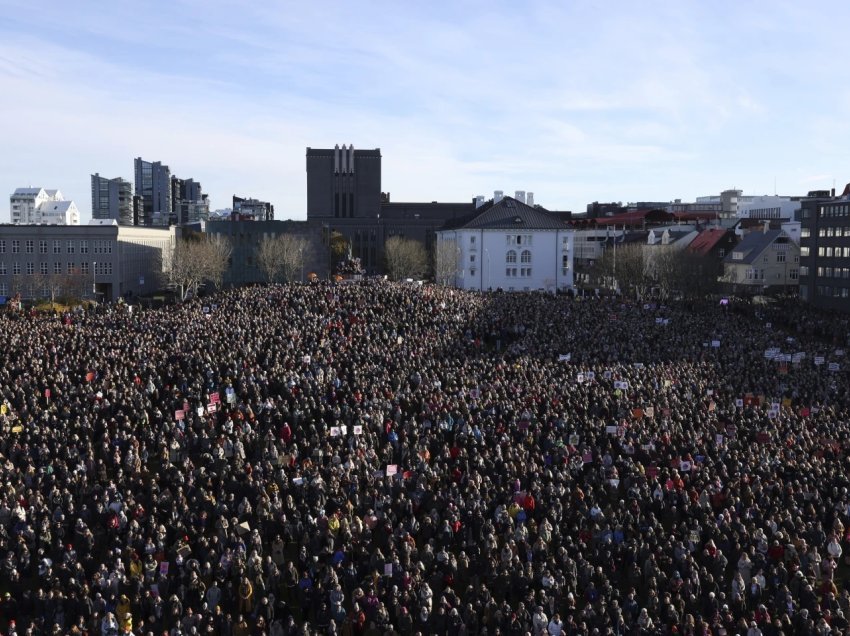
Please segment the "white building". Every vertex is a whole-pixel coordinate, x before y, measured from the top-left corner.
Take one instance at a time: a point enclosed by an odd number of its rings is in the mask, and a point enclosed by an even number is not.
[[[10,198],[11,223],[17,224],[79,225],[79,211],[73,201],[66,201],[59,190],[47,190],[43,188],[17,188]]]
[[[748,200],[738,205],[737,216],[741,219],[786,220],[794,219],[796,212],[800,210],[801,205],[799,200],[793,200],[789,197],[775,196],[755,196],[747,198]]]
[[[574,231],[557,218],[540,209],[531,207],[510,197],[503,197],[499,201],[479,208],[475,217],[455,227],[448,226],[437,232],[437,255],[445,262],[437,264],[437,270],[446,273],[445,280],[461,289],[520,291],[544,290],[551,292],[573,288],[573,261]]]

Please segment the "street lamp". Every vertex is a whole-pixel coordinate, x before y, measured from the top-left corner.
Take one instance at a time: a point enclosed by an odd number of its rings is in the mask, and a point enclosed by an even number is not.
[[[93,261],[92,268],[92,284],[93,282],[92,288],[93,300],[97,301],[96,277],[96,265],[97,265],[96,261]]]

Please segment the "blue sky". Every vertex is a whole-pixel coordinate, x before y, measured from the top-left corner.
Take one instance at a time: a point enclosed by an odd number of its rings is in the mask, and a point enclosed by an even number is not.
[[[216,0],[61,2],[0,0],[0,192],[31,185],[61,189],[89,217],[91,173],[133,179],[133,157],[164,161],[178,176],[200,180],[214,208],[228,207],[233,193],[272,201],[278,218],[306,217],[305,148],[353,143],[356,148],[382,148],[383,189],[396,201],[464,201],[496,189],[533,191],[537,202],[549,208],[582,211],[590,201],[688,200],[735,186],[751,194],[801,194],[811,189],[842,188],[850,178],[850,5],[843,2],[632,0],[523,2],[223,2]]]

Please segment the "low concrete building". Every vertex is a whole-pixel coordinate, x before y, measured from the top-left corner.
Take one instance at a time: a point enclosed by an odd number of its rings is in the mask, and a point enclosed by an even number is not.
[[[120,226],[114,221],[94,221],[89,225],[66,226],[56,225],[0,225],[0,298],[20,293],[24,299],[49,298],[52,289],[61,295],[110,301],[156,292],[162,285],[163,255],[174,248],[175,228],[149,228]]]

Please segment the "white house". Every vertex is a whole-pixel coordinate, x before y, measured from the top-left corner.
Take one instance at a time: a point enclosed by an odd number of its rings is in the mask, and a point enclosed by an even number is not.
[[[749,200],[743,203],[738,205],[737,215],[739,219],[789,220],[794,219],[795,215],[800,209],[801,205],[799,200],[793,200],[788,197],[766,195],[749,197]]]
[[[511,197],[504,197],[499,201],[478,209],[474,217],[453,222],[437,232],[437,265],[438,278],[461,289],[520,291],[545,290],[551,292],[573,288],[573,265],[574,231],[556,217],[538,208],[531,207]]]
[[[47,190],[43,188],[18,188],[10,197],[11,224],[40,224],[63,225],[79,225],[79,211],[73,201],[66,201],[59,190]]]

